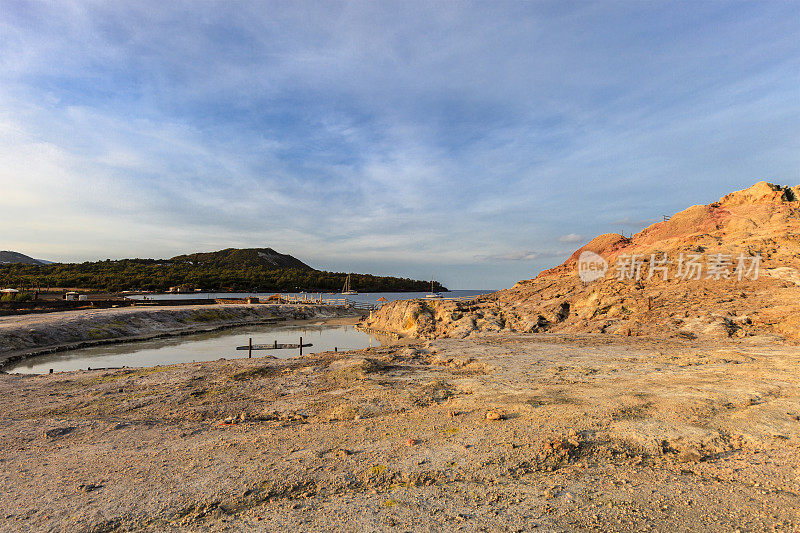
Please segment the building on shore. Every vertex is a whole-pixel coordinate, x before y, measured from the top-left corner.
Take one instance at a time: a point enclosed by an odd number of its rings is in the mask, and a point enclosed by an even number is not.
[[[18,289],[8,288],[0,289],[0,298],[7,300],[12,300],[16,299],[19,293]]]

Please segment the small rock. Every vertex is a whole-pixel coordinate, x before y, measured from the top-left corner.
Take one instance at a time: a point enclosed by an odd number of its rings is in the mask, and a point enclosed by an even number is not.
[[[77,487],[77,490],[79,490],[87,493],[92,492],[101,488],[102,488],[102,484],[87,483],[86,484],[82,484]]]
[[[46,436],[53,438],[57,437],[64,436],[73,432],[77,427],[64,427],[62,428],[56,428],[46,431]]]
[[[489,410],[486,414],[486,419],[489,420],[501,420],[505,419],[505,414],[497,410]]]
[[[682,451],[678,456],[678,460],[681,462],[697,462],[701,460],[703,456],[696,448],[690,448]]]
[[[561,491],[562,490],[560,486],[555,486],[548,488],[545,492],[545,496],[547,499],[551,499],[558,495]]]

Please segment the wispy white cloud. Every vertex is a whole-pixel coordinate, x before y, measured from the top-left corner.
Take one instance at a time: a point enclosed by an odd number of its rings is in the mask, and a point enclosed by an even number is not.
[[[563,251],[543,251],[520,250],[508,252],[484,255],[478,255],[474,256],[475,260],[486,262],[528,261],[541,260],[549,260],[562,257],[566,257],[570,253]]]
[[[541,255],[533,251],[529,251],[517,251],[500,254],[482,255],[475,256],[476,259],[483,261],[497,262],[508,261],[530,261],[539,258]]]
[[[54,259],[166,255],[227,246],[271,245],[321,267],[357,270],[360,263],[396,273],[428,272],[446,264],[464,286],[505,286],[561,259],[543,252],[554,242],[574,243],[623,226],[644,226],[693,203],[706,202],[762,178],[799,183],[800,45],[796,38],[799,7],[790,3],[685,6],[673,3],[561,5],[557,4],[407,3],[389,6],[379,2],[202,5],[179,3],[74,2],[53,4],[30,2],[5,5],[0,27],[0,226],[5,230],[0,246]]]
[[[563,235],[558,238],[558,241],[564,243],[577,243],[583,241],[584,239],[582,235],[574,233]]]

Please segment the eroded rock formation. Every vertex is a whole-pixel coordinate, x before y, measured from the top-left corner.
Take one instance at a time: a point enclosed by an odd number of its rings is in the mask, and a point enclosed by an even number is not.
[[[800,187],[785,187],[761,181],[750,188],[727,195],[712,204],[691,207],[628,238],[618,234],[602,234],[574,252],[563,264],[540,273],[536,278],[518,282],[514,287],[469,301],[400,301],[387,305],[368,319],[366,327],[412,337],[430,338],[449,337],[461,338],[486,332],[586,332],[641,335],[745,337],[757,335],[773,335],[795,340],[800,338]],[[584,251],[594,252],[607,261],[609,268],[603,278],[586,284],[578,275],[577,262]],[[690,260],[701,266],[699,272],[688,269]]]

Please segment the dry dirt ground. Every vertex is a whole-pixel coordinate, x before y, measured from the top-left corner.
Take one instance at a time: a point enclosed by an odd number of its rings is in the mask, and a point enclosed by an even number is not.
[[[506,335],[445,339],[345,353],[327,353],[292,359],[245,359],[132,370],[79,372],[40,376],[0,375],[0,531],[380,531],[797,531],[800,526],[800,397],[798,348],[751,339],[711,343],[598,335]]]

